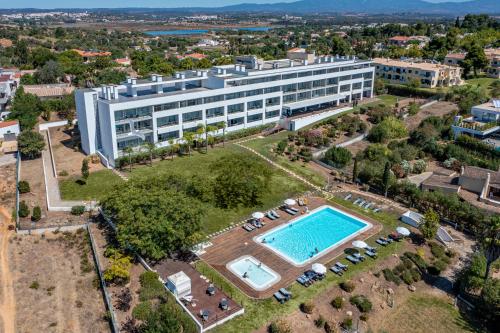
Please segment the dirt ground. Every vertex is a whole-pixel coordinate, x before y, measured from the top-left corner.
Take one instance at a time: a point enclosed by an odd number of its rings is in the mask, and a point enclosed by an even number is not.
[[[140,286],[139,277],[145,270],[142,265],[138,263],[134,263],[130,271],[130,282],[122,286],[110,284],[108,287],[117,321],[120,326],[123,326],[128,319],[132,317],[132,310],[139,302],[139,292]],[[91,229],[96,245],[100,263],[103,270],[109,267],[109,260],[103,255],[107,245],[107,232],[103,227],[93,224],[92,223]],[[130,307],[128,310],[120,309],[118,305],[118,299],[120,294],[127,289],[130,291],[132,298],[131,302],[129,303]]]
[[[416,128],[423,120],[431,116],[443,116],[452,112],[453,111],[457,110],[456,104],[448,102],[437,102],[432,105],[420,110],[416,115],[407,117],[405,120],[408,130],[412,130]]]
[[[401,262],[396,253],[379,262],[376,270],[363,272],[355,276],[352,280],[356,286],[352,293],[347,293],[334,284],[327,292],[321,294],[313,300],[315,307],[313,314],[309,315],[297,310],[283,319],[291,325],[292,332],[322,333],[325,329],[316,327],[314,322],[321,314],[328,322],[339,323],[350,314],[352,315],[354,327],[359,324],[360,332],[410,332],[407,327],[393,322],[388,318],[394,318],[398,315],[398,311],[407,311],[407,302],[413,297],[427,297],[449,304],[453,304],[453,299],[443,291],[430,285],[423,281],[414,284],[416,292],[410,291],[407,285],[403,283],[399,286],[391,282],[386,281],[382,273],[378,278],[375,274],[386,268],[392,268]],[[471,253],[473,242],[461,233],[453,231],[453,236],[461,239],[453,249],[459,251],[455,263],[450,266],[447,271],[443,272],[442,276],[452,276],[457,268],[462,264],[464,256]],[[360,313],[354,306],[349,303],[349,298],[354,295],[365,295],[369,298],[373,305],[372,311],[368,314],[368,322],[359,320]],[[338,296],[344,298],[344,307],[340,310],[335,309],[330,305],[331,300]],[[401,253],[409,251],[416,252],[417,246],[406,240]],[[267,325],[255,332],[262,333],[267,332]],[[389,298],[394,300],[394,306],[390,307],[388,303]],[[426,247],[426,259],[431,256],[430,251]],[[418,319],[425,323],[425,318],[418,315]],[[429,328],[428,332],[440,332]]]
[[[110,332],[109,324],[105,318],[106,312],[101,291],[97,288],[98,284],[90,248],[83,231],[74,233],[48,233],[44,235],[17,235],[11,237],[9,249],[9,258],[13,279],[13,283],[16,302],[16,331],[20,333],[30,332],[87,333]]]
[[[58,173],[58,177],[62,179],[74,176],[80,176],[81,172],[82,160],[87,157],[80,151],[73,148],[79,144],[79,137],[73,134],[71,129],[67,129],[64,127],[50,128],[50,135],[52,144],[52,148],[56,165],[56,169]],[[100,163],[94,163],[90,162],[89,164],[90,172],[97,171],[102,169],[105,167]],[[62,176],[65,170],[68,176]]]
[[[14,208],[15,204],[15,194],[16,184],[15,186],[16,178],[15,171],[16,167],[16,163],[12,164],[4,165],[0,167],[0,206],[4,207],[10,211]]]

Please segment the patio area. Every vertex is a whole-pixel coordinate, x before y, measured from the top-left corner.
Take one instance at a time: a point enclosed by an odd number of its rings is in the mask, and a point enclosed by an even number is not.
[[[241,228],[235,228],[228,232],[215,237],[210,240],[213,245],[205,249],[205,253],[201,255],[201,259],[218,271],[247,295],[253,298],[264,299],[272,296],[274,292],[283,287],[287,287],[295,281],[305,270],[309,269],[313,263],[319,263],[327,265],[339,256],[343,254],[345,249],[351,248],[351,241],[347,241],[312,262],[302,267],[295,266],[264,246],[255,242],[253,238],[273,228],[286,223],[301,215],[293,216],[280,210],[279,213],[281,217],[274,221],[264,217],[265,226],[257,230],[249,232]],[[226,268],[226,264],[245,255],[249,255],[258,260],[281,276],[281,280],[268,289],[261,291],[255,290]],[[338,206],[319,197],[309,197],[307,207],[312,210],[324,205],[329,205],[339,209],[373,224],[372,228],[367,230],[356,236],[356,239],[366,239],[378,233],[382,230],[382,225],[372,219],[342,207]],[[299,207],[301,211],[305,209],[303,207]]]

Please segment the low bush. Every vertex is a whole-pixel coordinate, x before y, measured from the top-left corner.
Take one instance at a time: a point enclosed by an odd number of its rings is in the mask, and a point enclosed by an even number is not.
[[[65,177],[69,175],[68,171],[64,170],[61,171],[57,174],[62,177]]]
[[[40,220],[42,216],[41,215],[41,210],[40,206],[35,206],[33,209],[32,215],[31,217],[32,221],[36,222]]]
[[[19,181],[18,185],[18,189],[21,194],[27,193],[30,192],[30,186],[29,182],[25,181]]]
[[[312,314],[313,310],[314,310],[315,306],[311,301],[308,301],[301,303],[300,308],[301,311],[307,314]]]
[[[422,278],[420,271],[416,268],[411,268],[410,271],[411,274],[414,282],[417,282],[421,280]]]
[[[362,295],[357,295],[350,298],[350,303],[358,308],[359,311],[365,313],[371,311],[372,307],[373,306],[371,302],[366,296]]]
[[[73,206],[71,209],[71,214],[74,215],[78,216],[82,215],[85,211],[85,206],[81,205],[77,205],[79,206]]]
[[[321,314],[314,322],[316,327],[320,328],[324,327],[325,323],[325,319]]]
[[[272,322],[269,327],[268,330],[269,333],[292,333],[292,330],[289,324],[284,320],[277,320],[279,321]]]
[[[30,214],[30,211],[28,206],[25,201],[21,201],[19,204],[19,208],[18,213],[19,217],[25,218],[26,217]]]
[[[394,282],[396,285],[400,285],[401,281],[399,277],[390,269],[387,268],[382,271],[386,280],[390,282]]]
[[[421,256],[416,254],[417,253],[409,252],[405,252],[404,255],[406,257],[412,261],[422,272],[425,272],[427,268],[427,264]]]
[[[145,301],[147,302],[142,302],[136,305],[133,310],[132,313],[133,318],[137,319],[138,320],[145,321],[151,313],[152,311],[152,307],[150,301]]]
[[[335,333],[337,332],[336,325],[334,323],[327,321],[326,323],[325,321],[324,327],[325,333]]]
[[[342,322],[341,325],[344,329],[348,330],[352,329],[353,325],[353,321],[351,317],[345,317]]]
[[[414,281],[413,276],[411,272],[412,271],[406,270],[402,273],[401,277],[404,282],[408,285],[411,285]]]
[[[38,281],[33,281],[29,287],[31,289],[35,289],[35,290],[39,289],[40,286]]]
[[[355,284],[351,281],[344,281],[339,284],[339,285],[341,289],[345,291],[350,293],[350,292],[354,291],[355,287]]]
[[[330,304],[335,308],[337,309],[341,309],[343,307],[344,303],[344,301],[342,297],[340,296],[338,296],[333,299],[332,300]]]
[[[165,295],[165,291],[164,287],[158,278],[158,274],[150,271],[146,271],[140,275],[140,282],[141,286],[140,293],[139,297],[141,301],[149,300],[161,297],[161,296]]]
[[[441,272],[445,270],[448,264],[442,260],[438,259],[432,265],[428,267],[428,270],[429,274],[437,276],[441,274]]]
[[[364,314],[361,314],[359,318],[361,319],[359,320],[366,322],[368,319],[368,315],[366,313],[362,313]]]
[[[447,255],[444,253],[446,252],[444,247],[439,244],[438,244],[435,242],[429,242],[428,244],[431,250],[431,253],[437,258],[441,258]]]

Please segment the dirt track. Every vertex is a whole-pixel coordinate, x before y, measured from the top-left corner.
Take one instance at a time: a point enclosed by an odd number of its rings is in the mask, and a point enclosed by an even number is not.
[[[12,281],[12,277],[8,260],[8,250],[10,231],[7,229],[10,221],[10,215],[4,207],[0,207],[0,283],[1,287],[0,298],[0,323],[3,328],[1,331],[7,333],[15,332],[15,327],[16,307]]]

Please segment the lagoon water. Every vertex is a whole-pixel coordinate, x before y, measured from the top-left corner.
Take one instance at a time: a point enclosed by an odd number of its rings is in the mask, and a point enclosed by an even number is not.
[[[225,28],[203,29],[199,29],[169,30],[147,31],[146,34],[153,36],[176,35],[197,35],[206,34],[212,31],[235,30],[239,31],[260,32],[265,32],[270,30],[270,27],[242,27],[238,28]]]

